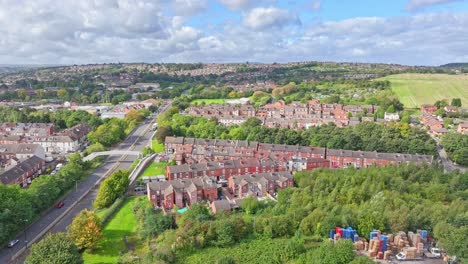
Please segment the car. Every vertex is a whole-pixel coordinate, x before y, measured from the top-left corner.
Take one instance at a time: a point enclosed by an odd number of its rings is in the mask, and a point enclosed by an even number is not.
[[[64,202],[63,201],[59,201],[61,202],[57,203],[56,208],[62,208],[64,206]]]
[[[16,239],[11,241],[8,243],[8,248],[11,248],[15,246],[19,241],[20,240]]]
[[[138,187],[135,187],[134,191],[137,192],[141,192],[147,190],[145,188],[141,186],[136,186]]]
[[[430,253],[434,255],[435,257],[440,258],[441,256],[441,252],[439,248],[431,248],[430,251]]]
[[[397,254],[396,257],[398,260],[406,260],[406,254],[405,254],[402,252],[401,252]]]

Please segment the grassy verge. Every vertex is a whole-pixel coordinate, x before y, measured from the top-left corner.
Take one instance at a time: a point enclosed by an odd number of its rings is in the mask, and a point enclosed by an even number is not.
[[[167,167],[167,162],[152,162],[141,175],[142,176],[148,176],[165,175],[166,165]]]
[[[152,142],[152,149],[157,153],[163,153],[164,151],[164,144],[160,143],[155,139]]]
[[[196,99],[190,102],[191,105],[198,105],[203,103],[204,102],[206,104],[221,104],[225,103],[225,99]]]
[[[95,263],[116,263],[121,252],[127,251],[123,239],[124,236],[130,236],[134,235],[136,224],[136,218],[132,211],[132,206],[136,198],[129,198],[124,203],[121,208],[110,220],[105,226],[103,232],[104,235],[98,246],[98,249],[92,252],[84,252],[83,255],[84,263],[90,264]]]

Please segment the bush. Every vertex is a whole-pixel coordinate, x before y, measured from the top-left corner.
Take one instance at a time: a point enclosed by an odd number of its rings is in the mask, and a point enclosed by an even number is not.
[[[76,245],[69,239],[65,233],[56,233],[54,234],[50,234],[40,241],[32,246],[30,254],[26,259],[25,263],[28,264],[61,263],[74,264],[79,264],[83,263],[82,257]]]

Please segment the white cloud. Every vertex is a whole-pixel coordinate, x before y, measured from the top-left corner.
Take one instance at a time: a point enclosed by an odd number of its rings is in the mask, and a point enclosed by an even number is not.
[[[150,62],[241,62],[245,61],[278,62],[313,60],[387,62],[406,64],[425,64],[436,65],[456,61],[467,61],[468,26],[468,13],[456,13],[424,14],[402,17],[366,17],[302,25],[296,13],[274,7],[245,9],[240,13],[243,22],[233,19],[211,28],[191,25],[190,16],[182,15],[168,16],[165,8],[172,8],[172,2],[165,0],[93,0],[69,1],[41,0],[0,0],[0,24],[5,26],[0,27],[0,63],[58,63],[67,64],[80,63],[145,61]]]
[[[409,0],[406,6],[406,10],[411,12],[420,10],[430,6],[444,4],[458,1],[462,1],[460,0]]]
[[[199,13],[204,10],[208,7],[208,3],[207,0],[173,0],[172,3],[173,8],[176,14],[181,15],[193,15]]]
[[[265,4],[271,4],[275,2],[274,0],[219,0],[222,4],[226,5],[229,9],[234,10],[243,10],[251,8],[255,6],[259,6]]]
[[[269,7],[267,8],[255,8],[245,15],[244,20],[244,25],[252,29],[257,30],[262,30],[274,27],[279,28],[289,25],[294,24],[300,24],[300,20],[298,16],[294,13],[288,10],[281,9],[273,7]]]

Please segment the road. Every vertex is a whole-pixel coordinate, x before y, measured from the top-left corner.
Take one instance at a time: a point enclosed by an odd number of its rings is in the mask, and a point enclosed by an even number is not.
[[[13,256],[17,255],[20,251],[24,251],[26,245],[25,241],[33,241],[39,239],[41,234],[46,228],[50,228],[49,233],[62,232],[66,231],[66,227],[71,223],[73,218],[82,210],[86,208],[92,209],[92,203],[96,196],[98,187],[101,180],[112,172],[119,169],[129,168],[137,157],[124,155],[122,156],[110,156],[90,175],[84,180],[78,184],[76,189],[70,192],[63,200],[65,205],[61,209],[52,208],[31,225],[22,233],[15,238],[21,240],[17,245],[10,249],[4,248],[0,250],[0,263],[24,263],[26,253],[22,252],[17,259],[12,260]],[[118,151],[136,151],[140,152],[148,144],[154,132],[150,129],[153,118],[146,120],[140,125],[121,143],[112,149]],[[55,219],[62,217],[58,222],[51,227],[51,224]],[[82,198],[76,205],[72,204]],[[63,217],[61,215],[68,211]],[[167,109],[166,106],[163,111]]]
[[[439,157],[440,160],[443,166],[445,171],[450,172],[455,170],[459,170],[460,172],[464,172],[468,171],[468,168],[458,165],[455,164],[449,159],[447,154],[445,150],[440,144],[440,139],[432,135],[429,135],[435,140],[436,144],[436,149],[438,153]]]

